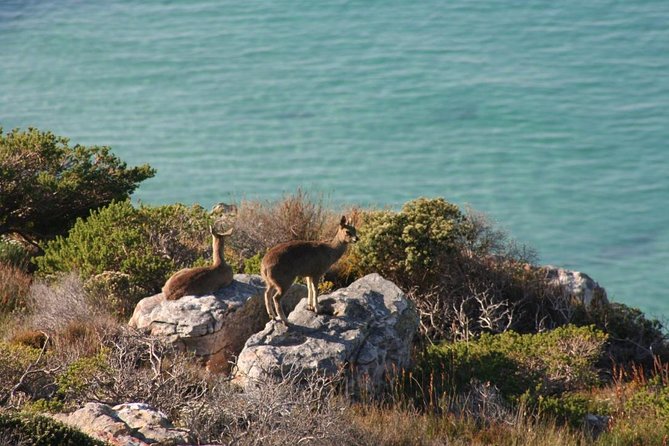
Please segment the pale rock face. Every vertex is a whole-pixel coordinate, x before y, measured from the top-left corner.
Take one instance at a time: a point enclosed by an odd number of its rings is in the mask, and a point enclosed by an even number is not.
[[[193,352],[204,360],[210,370],[226,372],[230,369],[230,363],[241,350],[247,338],[262,328],[269,319],[265,309],[263,295],[265,286],[260,276],[237,274],[231,284],[210,295],[196,296],[185,296],[177,300],[166,301],[162,293],[142,299],[137,305],[128,325],[154,336],[161,337],[181,349]],[[301,298],[306,296],[306,290],[304,286],[297,285],[292,287],[283,299],[284,310],[290,312]]]
[[[165,446],[190,444],[193,440],[186,429],[175,428],[163,413],[154,409],[146,404],[136,403],[123,404],[112,407],[104,404],[90,402],[80,409],[69,414],[57,414],[53,416],[57,420],[77,428],[91,436],[114,445],[124,445],[143,446],[157,443]]]
[[[418,316],[414,306],[396,285],[377,274],[369,274],[349,286],[318,298],[321,309],[321,315],[306,309],[306,300],[301,301],[288,317],[291,327],[286,327],[278,321],[269,321],[264,330],[250,337],[238,358],[235,382],[245,387],[253,386],[254,381],[280,376],[290,371],[317,372],[333,375],[346,367],[352,381],[373,391],[383,385],[386,371],[402,369],[409,366],[412,341],[418,327]]]
[[[603,304],[608,303],[606,292],[599,284],[586,274],[581,272],[568,270],[550,265],[542,267],[546,272],[546,276],[550,284],[561,286],[564,291],[566,297],[570,297],[574,303],[581,304],[588,307],[595,303]]]

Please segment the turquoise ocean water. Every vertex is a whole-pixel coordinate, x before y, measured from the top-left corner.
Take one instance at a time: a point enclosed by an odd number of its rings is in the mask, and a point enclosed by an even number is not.
[[[156,177],[144,183],[134,197],[146,203],[198,202],[205,205],[242,198],[275,198],[300,186],[329,195],[333,204],[354,203],[396,207],[417,196],[438,196],[485,213],[519,240],[537,248],[541,261],[587,272],[607,288],[610,297],[662,317],[669,314],[669,2],[665,0],[516,1],[244,1],[0,0],[0,125],[7,129],[32,126],[69,137],[75,143],[108,145],[129,164],[149,163],[159,170]]]

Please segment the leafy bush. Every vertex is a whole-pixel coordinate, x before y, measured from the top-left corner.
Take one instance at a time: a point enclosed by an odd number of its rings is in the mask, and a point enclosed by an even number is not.
[[[14,130],[5,135],[0,127],[0,191],[0,234],[15,233],[34,243],[66,232],[78,218],[86,217],[91,210],[108,204],[115,200],[125,200],[135,190],[139,183],[153,176],[156,172],[147,165],[130,168],[110,151],[109,147],[94,146],[88,147],[77,145],[69,147],[69,139],[31,128],[26,131]]]
[[[516,400],[526,393],[530,396],[559,394],[564,391],[582,388],[597,383],[595,363],[601,354],[606,340],[606,335],[592,327],[564,326],[548,332],[522,335],[511,331],[496,335],[482,334],[476,341],[447,343],[429,348],[421,361],[419,372],[423,376],[422,381],[432,380],[432,384],[436,391],[450,390],[461,391],[468,388],[472,381],[487,382],[498,387],[502,395],[510,400]]]
[[[245,274],[254,274],[259,275],[260,273],[262,257],[263,257],[259,252],[253,256],[249,258],[244,260],[244,268],[243,270]]]
[[[68,364],[65,370],[57,376],[55,381],[58,396],[66,400],[77,400],[83,393],[88,393],[90,387],[103,387],[112,385],[107,379],[101,379],[101,377],[110,377],[112,372],[111,368],[108,364],[108,357],[109,351],[103,349],[93,356],[83,357],[79,358]],[[99,399],[100,395],[98,394],[95,399]],[[95,389],[92,394],[96,394]]]
[[[374,270],[391,279],[403,283],[416,281],[439,273],[441,263],[445,257],[453,254],[471,234],[472,228],[465,217],[456,206],[447,202],[441,198],[433,199],[419,198],[405,204],[400,212],[381,211],[373,212],[365,216],[364,224],[360,229],[360,240],[355,246],[355,254],[360,267],[366,270]]]
[[[377,271],[397,284],[409,294],[421,314],[421,333],[433,342],[449,339],[466,339],[481,332],[498,333],[510,329],[520,332],[532,332],[561,325],[570,322],[561,314],[562,296],[531,263],[534,257],[532,251],[509,240],[504,232],[497,230],[482,216],[471,212],[464,214],[454,205],[441,198],[433,199],[420,198],[406,203],[400,212],[374,211],[362,214],[359,229],[360,240],[353,248],[349,257],[343,262],[342,275],[356,277]]]
[[[127,201],[113,203],[102,209],[92,212],[87,220],[78,219],[66,238],[58,237],[45,245],[43,256],[36,259],[40,274],[49,275],[69,271],[76,271],[85,279],[111,271],[127,275],[126,291],[130,296],[115,296],[116,300],[125,297],[124,309],[133,308],[138,299],[148,294],[158,292],[170,274],[179,269],[190,266],[203,257],[211,257],[211,244],[207,227],[209,220],[207,212],[200,206],[187,207],[180,205],[135,208]],[[107,291],[111,294],[118,293],[119,281],[111,281]],[[92,288],[99,287],[99,282]]]
[[[51,418],[39,415],[29,414],[18,414],[6,412],[0,412],[0,432],[2,432],[2,441],[15,446],[51,446],[55,445],[64,446],[105,446],[104,442],[96,440],[77,430]]]

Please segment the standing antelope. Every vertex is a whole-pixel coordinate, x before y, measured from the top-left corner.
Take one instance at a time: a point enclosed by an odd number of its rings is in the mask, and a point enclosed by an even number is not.
[[[324,274],[344,253],[349,243],[358,241],[355,227],[347,220],[346,216],[342,216],[337,233],[331,241],[292,241],[280,244],[270,249],[261,262],[261,274],[267,286],[264,296],[266,309],[271,319],[278,317],[284,324],[289,325],[280,303],[280,299],[293,283],[296,277],[305,277],[308,289],[307,308],[318,313],[319,309],[317,298],[317,285]]]
[[[186,268],[178,271],[169,278],[161,290],[167,300],[175,300],[187,295],[202,295],[209,294],[231,283],[233,279],[233,272],[231,267],[225,262],[224,255],[224,238],[232,234],[232,229],[224,233],[217,233],[210,225],[209,229],[212,236],[212,247],[213,265],[204,267]]]

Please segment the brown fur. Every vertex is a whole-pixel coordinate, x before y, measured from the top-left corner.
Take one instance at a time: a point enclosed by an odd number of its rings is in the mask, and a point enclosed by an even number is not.
[[[331,241],[293,241],[280,244],[270,249],[261,262],[261,274],[267,286],[265,294],[265,305],[270,318],[274,318],[278,315],[279,319],[288,325],[286,318],[279,301],[297,277],[304,277],[307,283],[308,292],[308,299],[307,308],[318,313],[317,290],[318,283],[327,270],[344,254],[349,243],[358,241],[355,229],[343,215],[337,233]]]
[[[210,228],[212,239],[213,263],[211,266],[190,268],[183,269],[177,272],[170,277],[162,288],[162,292],[167,300],[176,300],[186,295],[203,295],[212,293],[223,287],[229,285],[233,279],[233,272],[231,267],[225,262],[224,255],[224,237],[231,235],[232,229],[224,233],[216,233]]]

